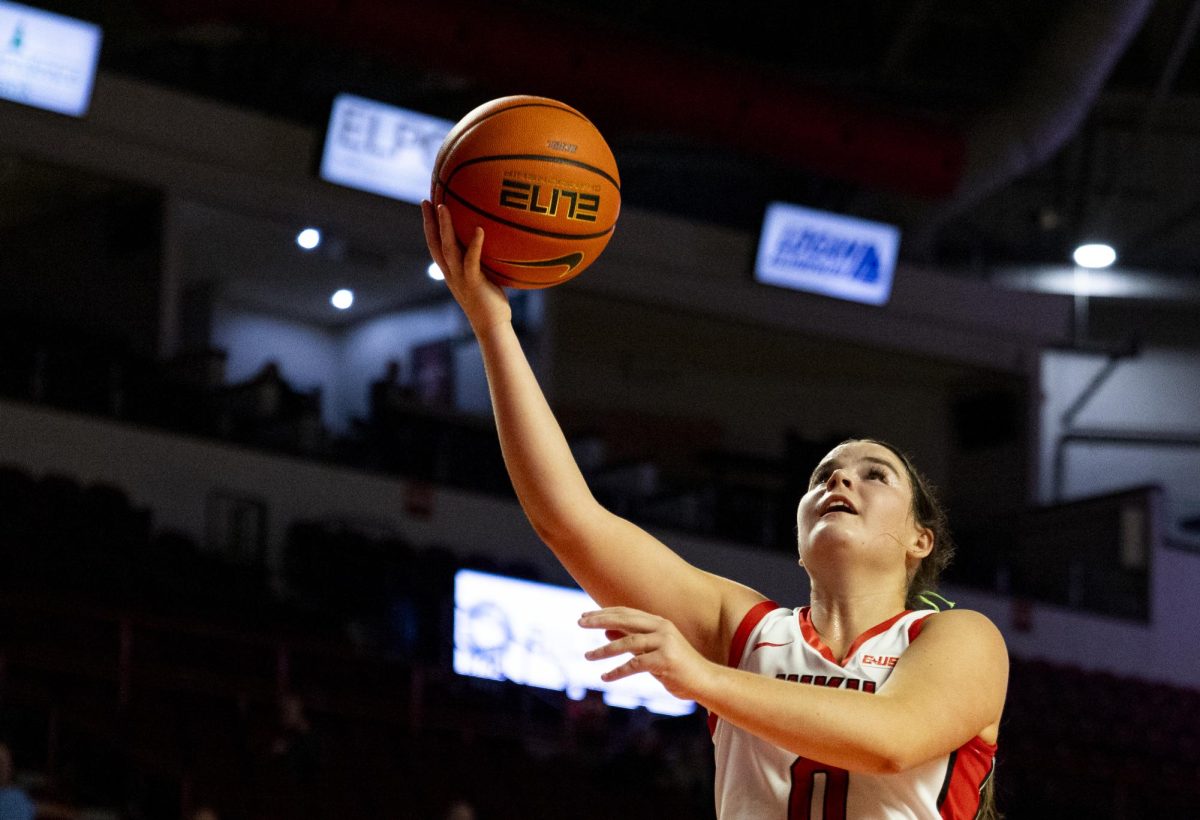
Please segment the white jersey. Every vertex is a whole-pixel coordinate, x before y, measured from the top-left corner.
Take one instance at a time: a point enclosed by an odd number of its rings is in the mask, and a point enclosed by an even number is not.
[[[896,774],[853,773],[797,756],[710,714],[716,758],[716,807],[719,820],[936,820],[943,818],[970,820],[978,813],[981,789],[992,771],[996,747],[977,737],[946,756]],[[861,634],[849,648],[840,664],[812,626],[808,607],[788,610],[768,601],[753,607],[740,624],[730,648],[729,666],[806,685],[835,687],[873,693],[883,687],[900,655],[916,637],[931,610],[903,612]]]

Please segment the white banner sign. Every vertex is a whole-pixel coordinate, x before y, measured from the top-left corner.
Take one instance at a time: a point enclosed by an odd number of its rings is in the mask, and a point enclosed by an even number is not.
[[[438,150],[454,122],[347,94],[340,94],[335,100],[326,138],[320,171],[321,178],[331,182],[415,204],[429,196],[431,175]]]
[[[0,0],[0,98],[80,118],[87,112],[91,97],[102,34],[100,26],[26,6]]]

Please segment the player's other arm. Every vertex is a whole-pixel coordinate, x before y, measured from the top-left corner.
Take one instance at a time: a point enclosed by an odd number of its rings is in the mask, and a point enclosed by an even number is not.
[[[931,616],[919,635],[900,658],[887,681],[876,694],[793,683],[713,665],[695,676],[695,691],[685,693],[729,721],[795,754],[852,771],[896,773],[948,753],[999,724],[1007,687],[1008,659],[1002,635],[986,617],[973,611],[953,610]]]
[[[653,612],[674,622],[686,639],[707,658],[722,660],[737,619],[763,597],[748,588],[695,568],[644,530],[606,510],[592,495],[521,348],[511,322],[511,312],[502,290],[483,278],[478,266],[483,238],[479,233],[463,257],[457,246],[447,212],[423,205],[428,243],[457,301],[463,308],[481,347],[502,453],[517,496],[534,529],[583,588],[602,606],[626,606]]]

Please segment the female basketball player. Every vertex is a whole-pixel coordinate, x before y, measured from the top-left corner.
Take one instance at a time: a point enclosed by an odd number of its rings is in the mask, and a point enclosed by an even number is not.
[[[716,808],[720,818],[973,818],[991,812],[982,793],[990,780],[1007,679],[1007,654],[1001,635],[986,617],[971,611],[911,611],[907,608],[951,550],[941,513],[918,475],[903,455],[879,442],[860,440],[838,445],[817,467],[797,511],[800,562],[811,577],[811,605],[795,610],[780,607],[749,588],[693,567],[645,531],[605,510],[592,496],[518,343],[505,293],[480,274],[481,229],[464,252],[455,241],[448,212],[422,203],[427,244],[481,346],[504,458],[520,502],[532,525],[575,579],[604,609],[582,615],[580,626],[605,630],[610,643],[589,653],[591,660],[633,656],[603,676],[609,681],[646,671],[679,697],[695,700],[709,710],[717,758]]]

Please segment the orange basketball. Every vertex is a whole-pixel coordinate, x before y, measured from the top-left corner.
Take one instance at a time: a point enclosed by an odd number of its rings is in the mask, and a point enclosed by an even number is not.
[[[444,203],[450,211],[457,239],[465,246],[479,225],[486,233],[481,267],[488,278],[499,285],[529,289],[551,287],[575,277],[595,261],[610,240],[620,210],[620,182],[613,154],[595,126],[576,110],[560,102],[537,96],[509,96],[488,102],[471,111],[451,129],[438,153],[433,172],[431,198],[434,204]]]

